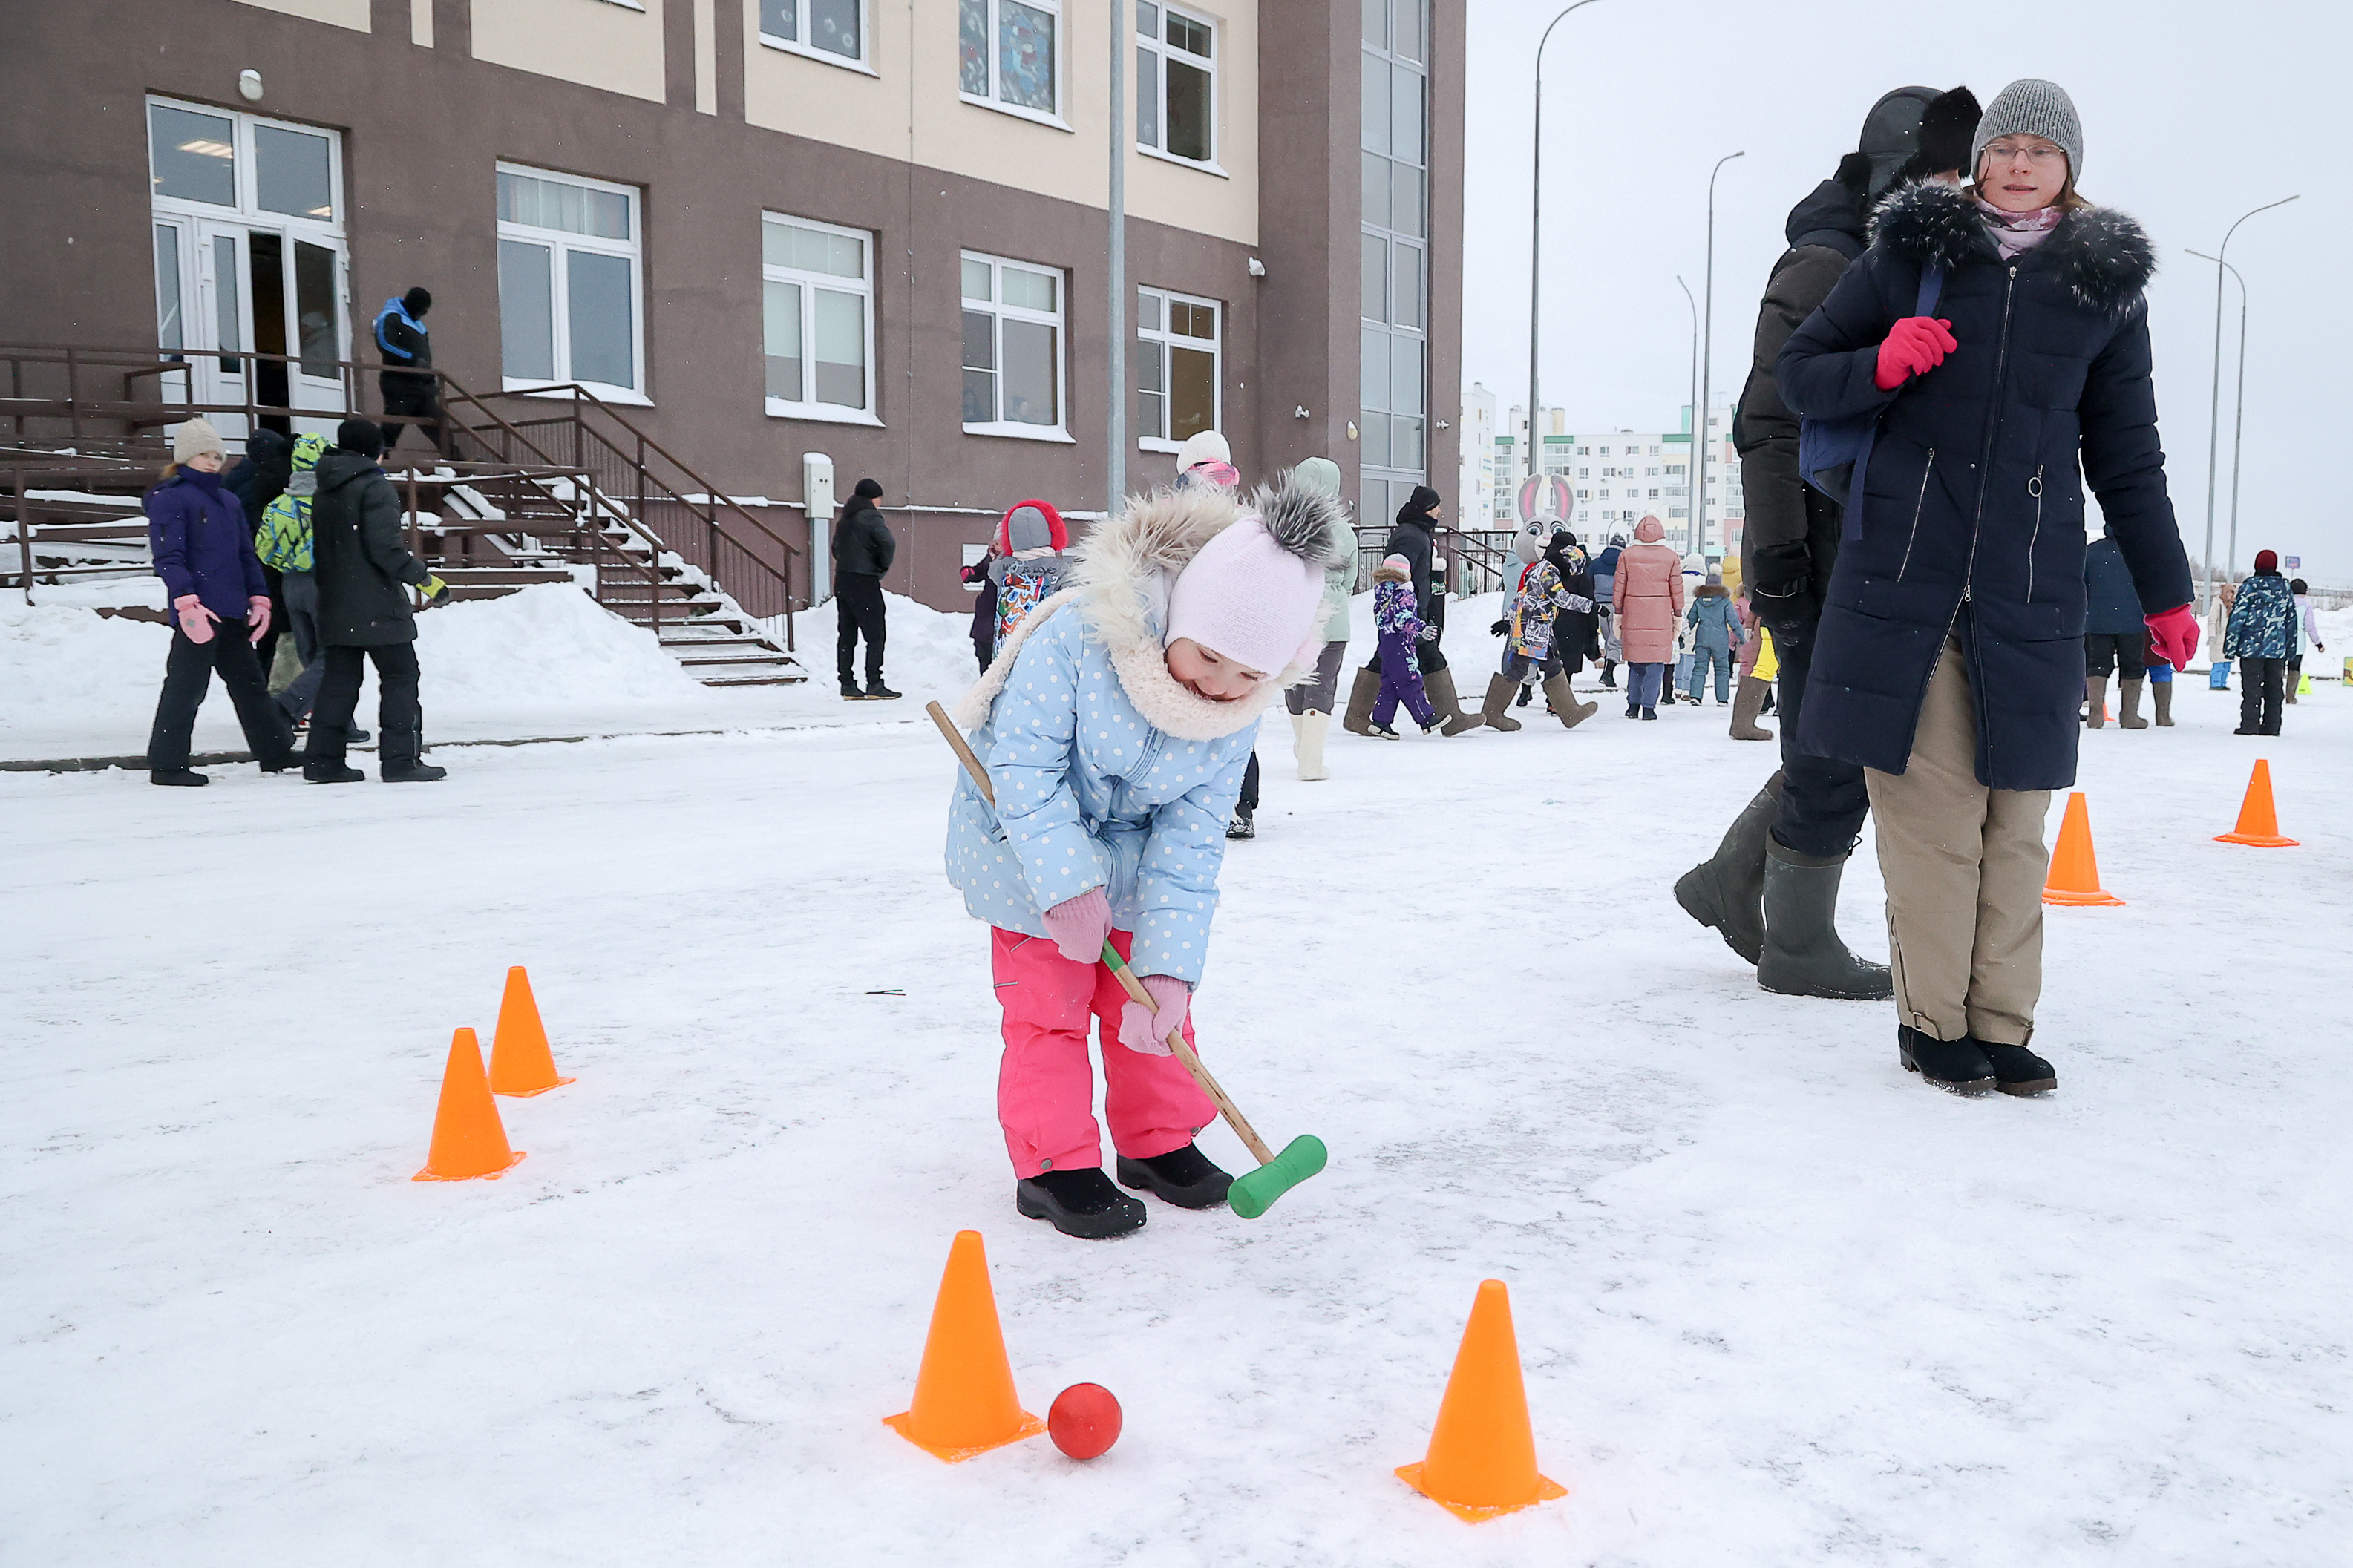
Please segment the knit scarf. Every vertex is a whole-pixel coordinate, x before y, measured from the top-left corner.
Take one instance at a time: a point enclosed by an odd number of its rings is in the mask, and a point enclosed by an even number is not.
[[[1972,198],[1991,237],[1997,244],[2002,259],[2006,261],[2038,246],[2050,236],[2065,213],[2058,205],[2023,213],[2010,213],[1980,198]]]

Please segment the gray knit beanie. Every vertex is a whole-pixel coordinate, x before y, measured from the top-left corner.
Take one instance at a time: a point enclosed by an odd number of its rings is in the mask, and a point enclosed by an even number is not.
[[[2068,160],[2071,177],[2080,180],[2083,153],[2083,132],[2076,109],[2064,89],[2042,79],[2021,79],[2004,88],[1986,108],[1978,126],[1972,150],[1972,178],[1988,144],[2001,136],[2026,134],[2042,137],[2061,146]]]

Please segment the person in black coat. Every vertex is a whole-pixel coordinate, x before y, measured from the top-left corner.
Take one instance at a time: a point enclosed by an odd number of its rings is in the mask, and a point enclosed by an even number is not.
[[[2084,611],[2083,477],[2096,493],[2162,654],[2184,665],[2196,643],[2189,568],[2168,495],[2157,428],[2146,300],[2154,250],[2137,223],[2074,195],[2084,140],[2073,102],[2053,83],[2016,81],[1989,104],[1975,138],[1976,184],[1965,191],[1930,183],[1902,191],[1880,209],[1872,246],[1782,350],[1775,378],[1787,404],[1809,418],[1876,417],[1877,436],[1824,599],[1799,738],[1801,750],[1864,766],[1886,888],[1902,1063],[1947,1088],[2037,1093],[2056,1084],[2052,1065],[2029,1050],[2040,986],[2048,794],[2074,781]],[[1915,313],[1926,271],[1943,278],[1936,317]]]
[[[425,421],[417,426],[437,453],[444,450],[438,400],[438,377],[432,374],[433,358],[429,334],[422,320],[434,303],[429,290],[415,286],[402,295],[386,300],[374,324],[375,341],[385,368],[379,374],[379,387],[386,416],[410,416]],[[403,421],[380,426],[381,451],[392,452],[408,425]]]
[[[901,695],[885,686],[882,676],[887,633],[886,610],[881,582],[895,560],[896,541],[875,504],[882,491],[880,483],[863,477],[838,515],[832,531],[831,544],[837,616],[837,659],[841,696],[846,700],[891,700]],[[865,638],[866,689],[861,691],[853,676],[854,658],[860,635]]]
[[[1482,718],[1462,711],[1440,643],[1443,635],[1446,595],[1433,578],[1434,540],[1441,498],[1433,488],[1419,484],[1398,511],[1382,553],[1402,555],[1409,563],[1419,618],[1429,632],[1416,650],[1425,694],[1442,721],[1444,734],[1451,736],[1480,726]],[[1356,677],[1343,727],[1354,733],[1369,734],[1372,707],[1380,688],[1380,657],[1378,650]]]
[[[2137,710],[2147,673],[2148,630],[2129,569],[2115,539],[2105,535],[2087,545],[2083,566],[2087,606],[2084,633],[2086,721],[2091,729],[2104,727],[2107,678],[2113,673],[2121,673],[2118,718],[2120,727],[2133,731],[2148,727]]]
[[[379,692],[379,772],[384,782],[434,782],[446,777],[446,769],[422,763],[422,721],[415,617],[406,589],[417,588],[433,603],[448,589],[403,544],[402,508],[380,465],[381,434],[368,420],[343,421],[335,447],[318,463],[311,516],[319,644],[325,671],[314,703],[302,768],[311,783],[357,782],[364,774],[344,763],[347,735],[356,706],[364,661],[374,662]]]
[[[1757,315],[1751,370],[1736,411],[1734,434],[1747,501],[1741,565],[1752,612],[1772,632],[1781,691],[1780,767],[1736,816],[1713,857],[1682,876],[1673,889],[1680,906],[1757,967],[1759,986],[1784,994],[1871,1001],[1893,994],[1888,968],[1855,956],[1836,930],[1835,910],[1843,868],[1862,833],[1869,801],[1859,764],[1807,753],[1796,742],[1794,721],[1804,704],[1820,598],[1834,567],[1841,530],[1841,506],[1805,481],[1799,470],[1799,418],[1780,397],[1772,372],[1782,348],[1865,248],[1870,207],[1905,180],[1958,177],[1968,160],[1980,108],[1970,90],[1905,87],[1883,95],[1866,118],[1857,148],[1789,213],[1784,229],[1788,247],[1775,264]]]
[[[251,532],[258,535],[267,507],[283,492],[290,476],[291,441],[286,435],[266,428],[256,428],[247,436],[244,455],[224,473],[224,487],[242,503]],[[269,676],[280,635],[290,623],[280,572],[264,562],[261,567],[272,609],[268,628],[255,647],[258,664],[265,682]]]

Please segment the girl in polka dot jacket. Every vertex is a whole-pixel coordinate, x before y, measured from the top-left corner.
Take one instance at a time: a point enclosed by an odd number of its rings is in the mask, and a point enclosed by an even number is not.
[[[1004,1044],[997,1103],[1022,1214],[1082,1237],[1121,1235],[1144,1224],[1145,1209],[1103,1176],[1086,1035],[1090,1015],[1098,1022],[1109,1119],[1121,1183],[1190,1208],[1216,1205],[1231,1182],[1192,1142],[1217,1111],[1164,1042],[1176,1029],[1190,1042],[1189,999],[1202,974],[1226,835],[1261,713],[1284,688],[1309,674],[1324,569],[1348,549],[1344,504],[1293,487],[1242,500],[1222,489],[1202,487],[1136,500],[1074,549],[1072,585],[1033,609],[955,714],[990,775],[995,808],[959,773],[949,825],[945,866],[972,915],[988,922]],[[1155,1005],[1133,1004],[1099,957],[1106,940],[1131,965]]]

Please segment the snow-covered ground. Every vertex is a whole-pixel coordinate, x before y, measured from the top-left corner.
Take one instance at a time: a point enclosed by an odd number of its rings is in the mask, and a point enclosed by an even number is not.
[[[2353,924],[2353,693],[2324,686],[2270,742],[2231,737],[2237,700],[2187,679],[2175,730],[2086,734],[2084,772],[2105,884],[2127,908],[2052,910],[2042,1033],[2062,1088],[2044,1100],[1948,1099],[1896,1068],[1889,1008],[1772,997],[1668,893],[1773,765],[1773,748],[1727,741],[1722,709],[1396,744],[1335,736],[1329,783],[1296,783],[1280,714],[1267,722],[1261,837],[1233,847],[1199,1015],[1205,1055],[1268,1136],[1322,1135],[1333,1164],[1257,1222],[1155,1206],[1138,1237],[1081,1244],[1017,1216],[993,1111],[997,1044],[985,944],[937,865],[951,760],[928,726],[906,722],[444,752],[452,777],[431,789],[313,788],[228,768],[203,793],[152,789],[136,773],[0,774],[0,1001],[9,1333],[0,1359],[0,1560],[37,1564],[1265,1564],[2342,1565],[2352,1532],[2347,1009],[2331,982]],[[1088,1379],[1125,1403],[1120,1446],[1082,1467],[1038,1440],[945,1467],[881,1423],[906,1406],[948,1240],[981,1229],[1025,1406]],[[1472,1528],[1406,1489],[1390,1469],[1420,1456],[1475,1286],[1510,1281],[1541,1460],[1567,1500]],[[507,964],[528,964],[569,1088],[501,1107],[523,1163],[497,1183],[416,1184],[451,1026],[491,1027]],[[2255,756],[2270,757],[2292,851],[2220,846]],[[1869,853],[1849,873],[1841,922],[1863,951],[1885,953]],[[1489,667],[1477,605],[1453,616],[1466,692]],[[1229,1166],[1247,1158],[1221,1128],[1203,1140]]]

